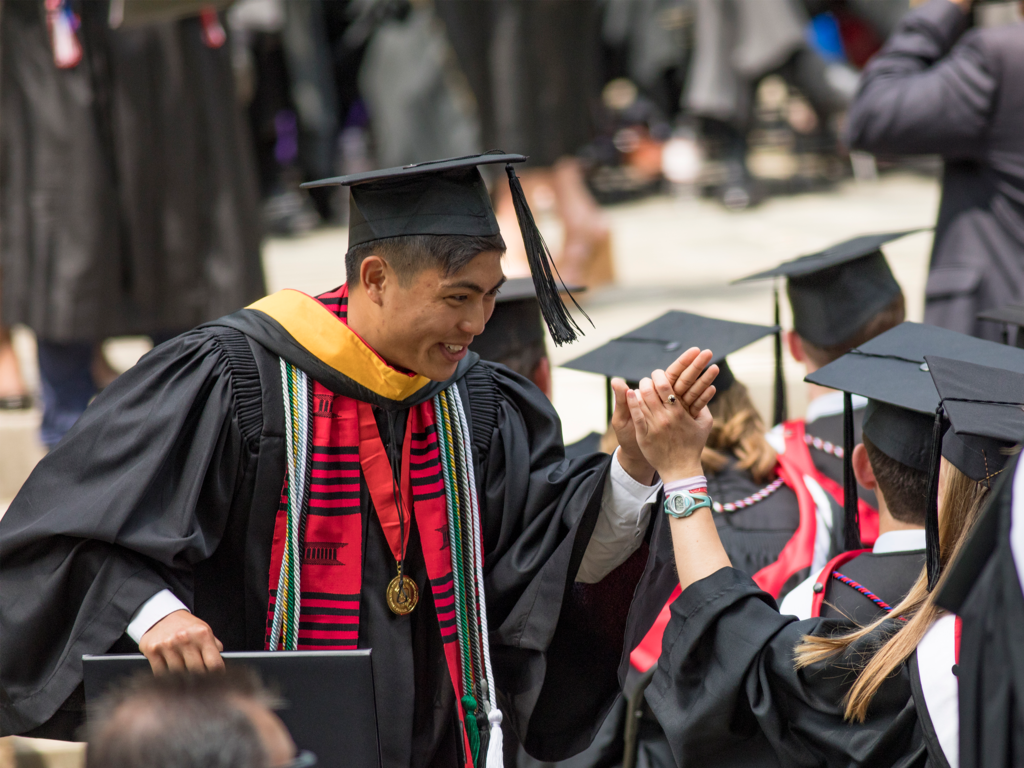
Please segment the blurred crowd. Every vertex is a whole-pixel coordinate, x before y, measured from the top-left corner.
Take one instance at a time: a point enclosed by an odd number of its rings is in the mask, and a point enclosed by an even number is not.
[[[265,293],[259,246],[264,234],[292,234],[347,220],[346,188],[298,189],[302,181],[501,148],[531,156],[522,180],[533,209],[554,214],[564,226],[563,242],[551,244],[561,276],[569,283],[597,286],[614,280],[611,236],[600,205],[660,192],[712,196],[731,209],[746,209],[774,193],[820,189],[850,174],[873,176],[878,166],[873,155],[853,153],[844,143],[845,115],[858,87],[859,71],[887,40],[911,0],[303,0],[28,0],[0,5],[2,60],[2,197],[0,207],[0,409],[28,408],[32,402],[18,369],[8,328],[20,322],[37,336],[43,442],[52,447],[71,426],[94,394],[117,375],[99,349],[104,339],[124,335],[149,335],[156,343],[247,304]],[[511,197],[498,191],[494,205],[509,247],[505,269],[511,277],[528,274]]]

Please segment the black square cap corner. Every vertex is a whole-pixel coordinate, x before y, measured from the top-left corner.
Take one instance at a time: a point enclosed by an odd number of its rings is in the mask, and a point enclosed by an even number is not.
[[[921,413],[933,414],[939,403],[939,396],[931,379],[925,359],[925,355],[937,355],[982,365],[1024,373],[1024,351],[934,326],[907,321],[889,330],[807,376],[806,381],[830,388],[848,392]]]
[[[824,250],[789,260],[771,269],[738,279],[733,283],[740,283],[776,277],[797,278],[805,277],[829,269],[875,254],[883,245],[906,236],[922,231],[928,228],[917,228],[901,231],[863,235],[835,244]]]
[[[928,354],[926,361],[932,378],[953,430],[959,434],[973,435],[1014,443],[1024,440],[1024,371],[1014,371]]]
[[[476,168],[481,165],[517,163],[525,162],[529,157],[520,154],[506,153],[499,150],[493,150],[481,154],[442,159],[322,179],[301,184],[304,189],[327,186],[355,186],[374,182],[404,180],[427,175],[439,175],[454,171]]]
[[[635,381],[650,375],[652,371],[666,368],[685,350],[694,346],[713,350],[715,362],[721,364],[727,356],[766,336],[776,333],[779,327],[726,321],[680,311],[670,311],[650,322],[587,353],[564,364],[567,368]]]
[[[1010,304],[997,308],[984,311],[977,314],[977,319],[1014,325],[1024,327],[1024,304]]]

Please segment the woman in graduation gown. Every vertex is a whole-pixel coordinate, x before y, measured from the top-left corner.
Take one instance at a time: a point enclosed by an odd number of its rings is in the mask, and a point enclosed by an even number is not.
[[[821,619],[802,621],[780,615],[772,600],[751,579],[731,567],[708,508],[670,520],[682,594],[673,604],[657,672],[646,697],[667,735],[676,762],[681,765],[751,766],[772,765],[803,766],[943,766],[947,763],[920,694],[922,676],[914,651],[941,615],[924,571],[907,599],[885,617],[861,629],[839,620]],[[649,459],[682,467],[700,448],[699,424],[642,381],[641,396],[630,401],[641,447]],[[943,459],[940,490],[940,562],[947,563],[964,544],[988,490]],[[673,418],[679,425],[675,442],[645,439],[646,424]],[[663,474],[669,506],[680,470]],[[666,452],[676,452],[675,462],[666,459]]]

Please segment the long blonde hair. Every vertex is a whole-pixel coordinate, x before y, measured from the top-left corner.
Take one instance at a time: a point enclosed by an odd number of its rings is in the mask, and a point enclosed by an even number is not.
[[[736,380],[725,392],[718,393],[708,407],[715,421],[701,457],[701,461],[706,473],[717,474],[726,466],[732,455],[736,455],[738,469],[748,470],[756,482],[765,482],[771,478],[777,459],[776,452],[766,440],[764,424],[754,405],[745,386]],[[618,444],[614,430],[610,425],[601,439],[599,449],[605,453],[613,453]]]
[[[733,454],[737,459],[736,468],[748,471],[756,482],[765,482],[771,478],[777,461],[776,452],[766,440],[764,423],[757,411],[745,386],[737,380],[727,390],[716,395],[708,407],[715,421],[700,460],[707,473],[716,474],[724,469]]]
[[[871,702],[881,686],[913,652],[932,624],[944,611],[935,604],[935,597],[940,588],[927,592],[927,570],[923,568],[920,575],[904,600],[894,607],[891,614],[883,616],[874,622],[849,634],[832,637],[805,636],[795,651],[796,668],[800,669],[835,657],[857,642],[870,635],[893,616],[907,617],[907,622],[896,622],[893,633],[868,660],[846,697],[845,720],[864,722]],[[940,561],[944,568],[953,560],[967,539],[987,496],[988,487],[974,481],[944,459],[940,483],[942,488],[942,511],[940,517]]]

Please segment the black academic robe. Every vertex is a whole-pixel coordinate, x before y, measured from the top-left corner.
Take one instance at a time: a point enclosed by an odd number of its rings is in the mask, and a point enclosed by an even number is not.
[[[958,669],[959,695],[960,768],[997,768],[1020,765],[1024,759],[1024,632],[1024,596],[1010,543],[1013,497],[1013,481],[1019,465],[1018,457],[1009,462],[993,492],[993,499],[977,523],[969,541],[953,564],[937,598],[937,603],[961,616],[962,628]]]
[[[665,731],[675,759],[679,766],[785,766],[789,767],[856,766],[888,767],[942,766],[922,728],[912,686],[911,666],[905,663],[880,687],[864,724],[844,722],[844,700],[854,677],[845,670],[884,637],[885,628],[858,644],[838,659],[797,671],[793,665],[793,650],[805,634],[821,635],[851,628],[850,624],[830,619],[797,620],[793,617],[780,615],[771,597],[759,590],[750,578],[731,568],[724,568],[688,587],[671,607],[671,619],[664,636],[664,649],[646,698]]]
[[[264,648],[271,540],[285,469],[280,354],[335,391],[357,397],[401,416],[412,403],[385,401],[311,356],[270,317],[247,309],[158,346],[98,397],[70,433],[36,468],[0,523],[0,731],[19,734],[48,721],[80,684],[82,653],[103,653],[119,642],[133,613],[156,592],[169,588],[209,624],[228,651]],[[585,747],[618,693],[631,649],[645,633],[673,587],[670,545],[661,516],[656,516],[646,542],[632,558],[597,585],[578,585],[573,581],[598,513],[610,457],[594,455],[571,463],[564,459],[558,417],[545,397],[527,380],[468,354],[455,375],[470,421],[483,521],[485,576],[492,656],[501,707],[531,753],[558,759]],[[458,760],[454,703],[431,599],[426,597],[412,614],[399,618],[384,607],[384,588],[395,566],[364,487],[364,565],[359,646],[372,647],[384,765],[455,766]],[[422,556],[414,539],[407,568],[427,597]],[[434,383],[416,395],[425,399],[451,382]]]
[[[839,566],[835,571],[862,585],[893,608],[904,599],[920,575],[925,564],[925,550],[882,553],[866,552]],[[869,624],[887,612],[855,589],[831,577],[824,586],[824,597],[820,615],[824,618],[848,619],[862,626]]]
[[[968,15],[950,0],[933,0],[908,12],[880,52],[874,56],[863,72],[859,92],[849,112],[849,143],[854,148],[885,155],[938,154],[945,160],[941,200],[926,292],[925,323],[1000,342],[1001,326],[976,320],[977,312],[1024,300],[1024,132],[1020,129],[1024,116],[1024,24],[966,31]]]
[[[784,484],[769,496],[747,507],[729,512],[716,512],[714,517],[720,538],[733,566],[750,576],[775,561],[799,525],[800,515],[797,497],[793,490]],[[734,503],[764,489],[768,483],[755,481],[747,471],[738,469],[734,457],[721,472],[707,475],[708,491],[715,503]]]

